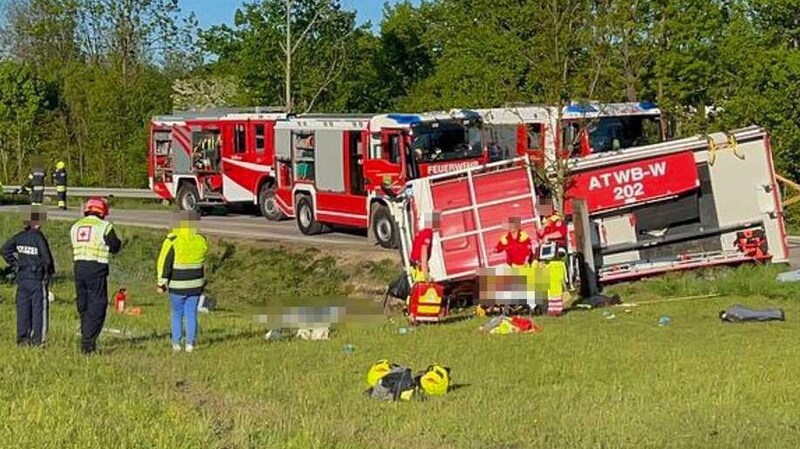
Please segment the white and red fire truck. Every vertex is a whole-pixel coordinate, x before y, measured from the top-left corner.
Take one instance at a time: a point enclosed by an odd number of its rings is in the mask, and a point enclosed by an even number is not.
[[[581,199],[587,204],[588,241],[591,246],[590,274],[602,284],[637,278],[677,270],[752,262],[788,262],[789,256],[780,191],[775,177],[769,135],[761,128],[751,127],[731,132],[700,136],[586,156],[575,161],[565,203],[566,212],[571,215],[574,201]],[[518,171],[519,165],[509,165],[507,169],[491,170],[481,167],[410,181],[407,186],[408,200],[391,206],[398,222],[404,251],[408,251],[415,234],[423,225],[423,217],[435,211],[441,213],[441,230],[435,234],[429,269],[432,280],[446,285],[475,279],[482,268],[503,266],[505,260],[493,250],[502,232],[503,219],[512,214],[522,219],[524,229],[533,234],[542,213],[537,209],[542,202],[531,180]],[[574,244],[575,236],[571,232],[569,240]]]
[[[263,209],[270,204],[263,200],[274,184],[274,123],[287,117],[286,113],[274,112],[267,108],[212,111],[196,113],[185,113],[169,116],[156,117],[151,121],[149,169],[151,189],[161,197],[168,200],[175,200],[182,210],[196,210],[205,206],[236,203],[260,204],[265,215],[269,216],[270,211]]]
[[[380,245],[388,248],[396,246],[397,229],[386,204],[408,180],[479,165],[486,163],[480,117],[472,111],[454,110],[446,113],[406,114],[392,114],[372,116],[321,116],[310,115],[294,117],[276,123],[275,132],[276,169],[277,176],[275,194],[277,207],[283,216],[296,217],[299,229],[306,235],[320,233],[328,226],[344,226],[368,229]]]
[[[488,147],[493,160],[499,160],[528,155],[535,164],[565,158],[583,157],[596,153],[613,151],[661,142],[667,139],[666,127],[662,123],[661,111],[651,103],[590,103],[574,104],[561,108],[546,106],[510,106],[505,108],[485,109],[478,110],[485,123]]]

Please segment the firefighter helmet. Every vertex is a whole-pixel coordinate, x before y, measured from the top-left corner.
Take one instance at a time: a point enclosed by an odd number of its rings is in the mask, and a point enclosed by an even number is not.
[[[382,377],[389,373],[393,366],[386,360],[384,359],[379,361],[372,365],[368,372],[367,377],[367,382],[371,388],[372,387],[376,386]]]
[[[65,168],[65,163],[62,161],[58,161],[56,164],[56,169],[61,170]]]
[[[433,396],[446,394],[448,392],[450,385],[450,368],[439,365],[431,365],[420,378],[420,385],[425,393]]]
[[[109,209],[108,205],[105,199],[97,197],[89,199],[86,203],[84,209],[84,215],[94,214],[100,217],[100,218],[104,218],[108,215]]]

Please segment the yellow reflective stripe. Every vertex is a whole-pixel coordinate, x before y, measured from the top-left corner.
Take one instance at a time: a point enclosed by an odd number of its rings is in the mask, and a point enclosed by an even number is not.
[[[205,263],[202,262],[198,263],[174,263],[173,265],[173,269],[178,270],[186,270],[199,269],[204,268],[204,264]]]
[[[190,280],[180,281],[173,280],[169,281],[169,288],[174,289],[186,289],[203,287],[205,284],[205,280],[201,278],[201,279]]]
[[[56,186],[56,191],[59,192],[65,192],[66,190],[66,186],[61,185],[57,185],[59,186]]]

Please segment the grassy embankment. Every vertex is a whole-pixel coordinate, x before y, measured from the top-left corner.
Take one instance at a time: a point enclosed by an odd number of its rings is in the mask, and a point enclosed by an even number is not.
[[[168,310],[165,300],[153,291],[153,262],[161,234],[130,228],[119,229],[127,244],[124,254],[113,262],[112,288],[125,283],[133,305],[145,309],[142,317],[110,315],[107,327],[123,331],[123,335],[104,334],[101,345],[105,353],[89,359],[77,354],[77,321],[69,275],[66,224],[47,222],[47,231],[57,254],[61,279],[55,285],[51,338],[46,350],[19,350],[12,344],[14,316],[11,286],[0,286],[0,402],[0,438],[3,447],[70,448],[197,448],[372,448],[376,447],[431,448],[700,448],[752,447],[793,448],[800,444],[800,385],[795,374],[799,354],[798,287],[774,283],[774,266],[671,276],[664,279],[614,287],[627,301],[643,301],[687,294],[722,293],[724,297],[613,309],[616,319],[608,320],[599,311],[574,313],[558,319],[540,318],[542,335],[477,335],[478,319],[422,327],[409,335],[397,335],[398,322],[341,329],[329,342],[264,342],[264,328],[251,320],[254,307],[307,298],[335,297],[347,293],[348,285],[381,284],[394,273],[390,262],[344,262],[314,249],[303,250],[215,241],[210,288],[223,310],[201,317],[202,332],[197,353],[172,355],[168,341]],[[421,369],[435,361],[451,366],[457,389],[447,396],[422,403],[382,404],[363,398],[364,376],[371,362],[384,357]],[[734,302],[785,307],[789,321],[776,324],[724,325],[716,313]],[[18,225],[0,215],[0,235],[9,235]],[[655,325],[662,313],[674,320],[664,328]],[[349,343],[357,347],[353,354],[342,353],[341,346]]]

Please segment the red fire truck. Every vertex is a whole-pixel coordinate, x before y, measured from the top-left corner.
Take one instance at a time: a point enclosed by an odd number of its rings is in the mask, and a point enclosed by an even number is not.
[[[186,113],[170,116],[156,117],[151,121],[149,171],[151,189],[164,199],[175,200],[182,210],[197,210],[203,207],[231,203],[259,204],[266,216],[271,212],[265,209],[270,203],[264,200],[274,185],[274,129],[276,121],[285,119],[288,115],[266,108],[211,111],[196,113]]]
[[[344,226],[368,229],[380,245],[389,249],[397,245],[397,230],[388,208],[388,202],[408,180],[480,165],[486,162],[480,117],[472,111],[454,110],[446,113],[406,114],[392,114],[372,116],[349,116],[309,115],[293,117],[275,124],[276,179],[275,202],[281,216],[296,217],[299,229],[306,235],[317,234],[329,226]],[[267,218],[281,218],[277,213]]]
[[[661,112],[655,105],[648,103],[612,103],[604,104],[592,102],[581,104],[573,104],[560,109],[547,106],[518,106],[478,110],[486,125],[488,145],[492,159],[498,160],[527,155],[536,163],[555,160],[557,155],[564,157],[583,157],[596,153],[613,151],[665,141],[667,134],[661,119]]]

